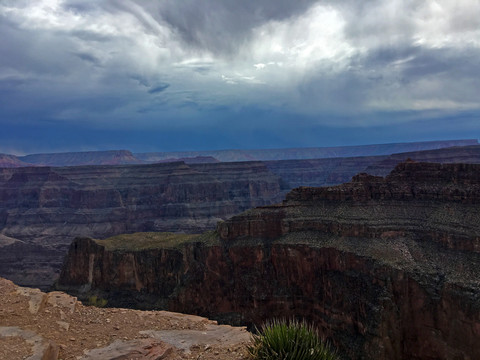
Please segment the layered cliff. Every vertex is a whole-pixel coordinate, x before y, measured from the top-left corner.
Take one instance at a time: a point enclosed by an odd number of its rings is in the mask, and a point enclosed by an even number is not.
[[[407,162],[399,165],[385,178],[359,174],[348,184],[324,188],[299,188],[290,192],[283,203],[250,210],[219,224],[215,233],[179,238],[137,234],[131,238],[116,238],[99,241],[82,238],[76,239],[70,248],[58,285],[84,295],[95,293],[129,306],[160,307],[177,311],[201,314],[232,323],[255,324],[272,317],[298,316],[314,321],[325,335],[333,341],[345,359],[480,359],[480,208],[480,165],[456,164],[447,165]]]
[[[52,282],[61,265],[62,257],[71,239],[76,236],[105,237],[126,232],[145,231],[163,231],[194,232],[215,228],[216,222],[254,206],[271,204],[282,199],[287,190],[299,186],[325,186],[349,181],[354,174],[365,171],[377,174],[384,174],[392,169],[396,163],[409,157],[438,162],[450,162],[455,161],[480,163],[480,145],[384,156],[257,162],[190,164],[179,162],[171,164],[26,168],[22,169],[8,168],[0,169],[0,233],[20,241],[14,245],[3,246],[0,255],[0,274],[21,284],[47,288]],[[131,153],[123,151],[70,153],[30,157],[32,161],[50,161],[56,164],[68,162],[103,161],[126,161],[131,157]],[[196,159],[200,162],[213,159]]]
[[[94,166],[56,168],[44,167],[9,169],[0,169],[0,233],[16,240],[16,244],[4,244],[0,253],[0,274],[23,285],[50,286],[60,269],[62,259],[68,245],[75,236],[105,237],[117,234],[139,231],[166,231],[197,232],[214,228],[217,222],[246,209],[279,201],[284,195],[280,179],[269,171],[262,163],[202,164],[189,166],[182,162],[152,165]]]

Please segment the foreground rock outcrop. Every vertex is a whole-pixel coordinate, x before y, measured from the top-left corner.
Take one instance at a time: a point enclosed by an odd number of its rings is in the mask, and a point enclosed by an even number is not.
[[[161,311],[144,311],[121,309],[86,307],[75,298],[61,292],[44,293],[36,289],[16,287],[11,281],[0,278],[0,358],[7,360],[70,360],[108,360],[119,359],[144,360],[215,359],[246,359],[246,347],[251,335],[243,328],[236,328],[224,325],[219,326],[215,322],[201,317]]]
[[[406,162],[400,164],[385,178],[359,174],[350,183],[326,188],[299,188],[290,192],[283,203],[250,210],[219,224],[216,232],[185,238],[136,234],[133,238],[121,237],[99,241],[83,238],[76,239],[70,248],[58,285],[83,297],[95,294],[124,305],[166,309],[205,315],[228,323],[255,324],[272,317],[298,316],[313,321],[338,348],[345,359],[480,359],[480,176],[480,164],[442,164]]]

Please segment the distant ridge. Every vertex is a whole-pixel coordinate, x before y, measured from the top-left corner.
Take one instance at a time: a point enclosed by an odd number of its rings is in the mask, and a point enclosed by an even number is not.
[[[400,153],[392,154],[382,160],[370,164],[364,171],[370,174],[381,176],[386,176],[396,165],[398,163],[407,159],[422,162],[453,163],[471,163],[478,164],[480,157],[480,146],[467,146],[444,148],[431,150]]]
[[[13,155],[5,154],[0,154],[0,168],[14,168],[19,167],[34,166],[32,165],[22,161],[17,157]]]
[[[17,157],[22,161],[41,166],[67,166],[90,165],[115,165],[138,164],[144,164],[145,162],[137,158],[128,150],[112,150],[108,151],[99,151],[77,152],[53,153],[35,154]]]
[[[465,139],[461,140],[453,140],[397,143],[351,146],[329,147],[293,148],[280,149],[234,150],[191,151],[177,152],[165,152],[135,153],[134,155],[139,159],[149,162],[160,161],[171,158],[181,158],[201,156],[211,156],[223,162],[246,161],[292,160],[297,159],[316,159],[325,158],[348,157],[388,155],[396,153],[437,149],[458,146],[470,146],[479,144],[477,139]]]
[[[183,161],[187,164],[194,164],[224,162],[257,161],[298,160],[343,158],[360,157],[385,156],[402,153],[442,149],[453,147],[465,147],[479,145],[477,139],[465,139],[461,140],[432,141],[404,143],[380,144],[352,146],[300,148],[270,149],[235,150],[188,151],[182,152],[167,152],[133,153],[127,150],[91,151],[83,152],[43,153],[20,156],[5,154],[0,154],[0,168],[34,166],[51,166],[55,167],[95,165],[129,165]]]

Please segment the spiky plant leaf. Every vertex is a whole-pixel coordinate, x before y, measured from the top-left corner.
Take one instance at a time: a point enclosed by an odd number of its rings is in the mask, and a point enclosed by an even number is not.
[[[315,328],[304,321],[300,322],[294,320],[290,321],[275,319],[262,325],[260,329],[257,329],[257,334],[252,334],[252,341],[248,348],[248,351],[252,359],[257,360],[336,360],[337,356],[327,343],[323,341]]]

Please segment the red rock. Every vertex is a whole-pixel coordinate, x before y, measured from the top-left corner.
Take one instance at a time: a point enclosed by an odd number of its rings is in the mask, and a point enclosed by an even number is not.
[[[325,336],[333,341],[346,359],[480,359],[480,285],[480,165],[453,164],[449,165],[408,162],[400,164],[386,179],[360,174],[351,183],[327,188],[299,188],[290,192],[282,204],[257,208],[236,216],[218,225],[219,244],[189,243],[174,249],[157,249],[127,252],[106,249],[89,239],[78,239],[72,244],[59,284],[86,297],[82,290],[89,289],[106,297],[115,305],[153,307],[162,307],[175,311],[205,315],[219,320],[237,324],[256,324],[273,317],[302,317],[314,322]]]

